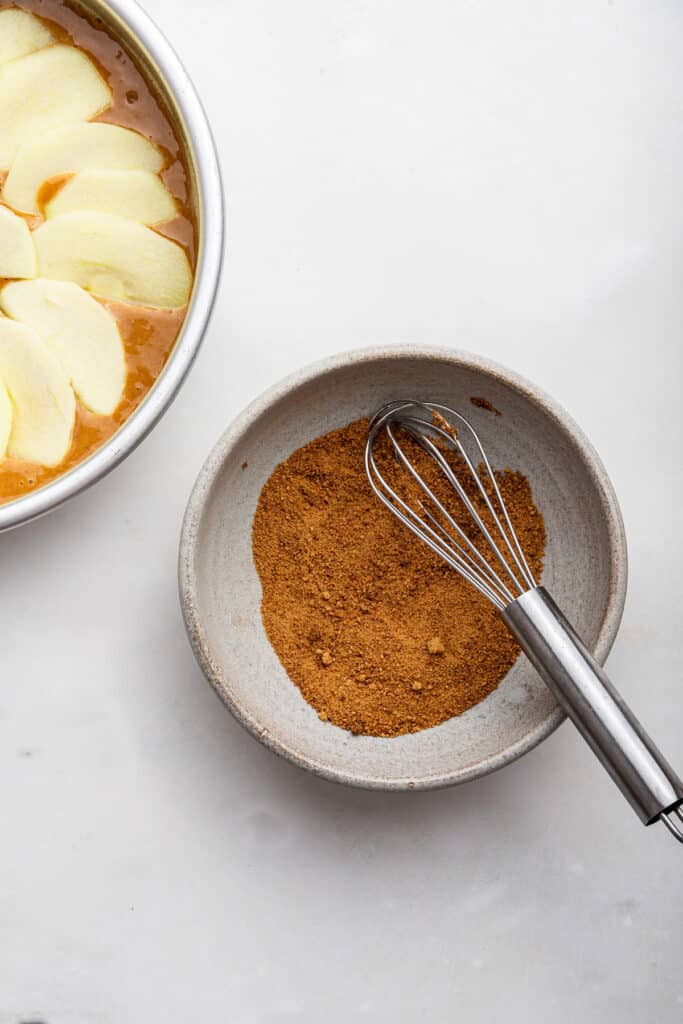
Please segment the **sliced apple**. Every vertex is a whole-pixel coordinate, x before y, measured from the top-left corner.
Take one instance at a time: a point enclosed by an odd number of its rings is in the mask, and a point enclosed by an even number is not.
[[[18,150],[3,188],[3,198],[14,209],[29,213],[39,213],[38,194],[44,182],[59,175],[91,170],[141,170],[157,173],[164,166],[164,157],[160,150],[147,139],[135,131],[111,124],[87,123],[65,125],[25,142]]]
[[[186,254],[179,245],[135,221],[115,215],[85,211],[65,214],[45,222],[33,233],[38,259],[39,276],[72,281],[100,296],[145,306],[172,308],[184,306],[188,302],[193,275]]]
[[[20,145],[29,140],[39,138],[46,132],[61,125],[85,120],[104,110],[111,102],[111,92],[92,62],[83,52],[70,45],[53,45],[0,66],[0,170],[9,169]]]
[[[36,276],[36,255],[31,233],[26,222],[7,208],[0,204],[0,278],[31,278]]]
[[[7,391],[1,379],[0,380],[0,461],[5,456],[9,441],[13,418],[13,411],[11,401]]]
[[[171,194],[157,175],[147,171],[134,170],[128,171],[90,170],[78,173],[65,184],[45,207],[45,215],[49,218],[80,210],[87,210],[113,214],[129,218],[147,225],[160,224],[172,220],[177,214],[176,204]]]
[[[0,377],[11,399],[13,414],[7,452],[11,457],[48,466],[59,465],[70,448],[75,413],[75,398],[66,374],[56,357],[30,328],[6,318],[0,318]]]
[[[39,279],[8,284],[0,291],[0,304],[7,315],[33,329],[64,368],[75,392],[86,407],[99,415],[109,415],[114,412],[122,397],[126,376],[125,354],[116,322],[109,312],[78,285],[68,282]]]
[[[29,13],[15,8],[11,8],[0,11],[0,64],[25,56],[50,44],[54,38],[47,28],[40,20]]]

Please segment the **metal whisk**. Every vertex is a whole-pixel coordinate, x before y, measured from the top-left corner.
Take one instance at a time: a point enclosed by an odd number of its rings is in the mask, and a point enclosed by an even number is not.
[[[374,493],[409,529],[492,603],[538,672],[646,826],[659,820],[683,844],[683,782],[668,764],[545,589],[535,581],[512,524],[497,481],[480,440],[470,423],[458,412],[441,404],[398,400],[379,409],[370,425],[365,452],[365,468]],[[448,509],[423,477],[406,451],[405,438],[409,438],[431,457],[460,500]],[[388,437],[398,464],[419,489],[419,501],[399,494],[382,474],[375,458],[375,446],[380,436]],[[450,450],[458,455],[454,468],[445,455]]]

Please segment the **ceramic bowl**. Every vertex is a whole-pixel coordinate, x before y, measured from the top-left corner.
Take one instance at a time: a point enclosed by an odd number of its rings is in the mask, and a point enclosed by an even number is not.
[[[0,532],[22,525],[49,512],[99,480],[123,460],[151,430],[177,394],[198,352],[212,309],[221,269],[223,237],[223,200],[217,156],[206,116],[190,79],[175,53],[155,24],[134,0],[73,0],[72,5],[90,16],[97,16],[114,34],[156,87],[159,95],[171,115],[187,154],[192,198],[197,213],[198,239],[197,265],[189,307],[177,340],[159,377],[143,401],[114,435],[88,458],[44,487],[0,506]]]
[[[441,402],[463,410],[478,432],[494,466],[511,466],[527,475],[547,526],[548,541],[543,581],[601,663],[606,658],[620,623],[627,583],[626,541],[616,497],[599,457],[577,425],[553,400],[515,373],[479,357],[455,351],[400,346],[341,354],[292,375],[253,402],[222,435],[201,471],[189,501],[180,547],[180,594],[186,626],[195,654],[208,680],[236,718],[273,751],[327,779],[363,787],[383,789],[426,788],[462,783],[500,768],[536,746],[560,724],[564,715],[523,655],[494,692],[480,704],[432,729],[394,738],[355,736],[318,718],[285,673],[265,635],[260,614],[261,589],[251,555],[251,527],[259,493],[275,466],[301,445],[330,430],[371,414],[387,400],[406,397]],[[471,405],[471,396],[487,398],[502,416]]]

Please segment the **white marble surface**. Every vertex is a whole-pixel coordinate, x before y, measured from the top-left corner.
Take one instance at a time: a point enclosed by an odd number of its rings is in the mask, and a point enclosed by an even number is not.
[[[0,538],[3,637],[0,660],[0,1024],[182,1024],[218,1020],[242,1024],[434,1021],[675,1024],[683,1018],[682,852],[661,828],[643,830],[568,725],[517,765],[463,789],[426,794],[377,795],[323,784],[270,755],[237,726],[205,685],[185,641],[176,595],[175,550],[185,500],[204,455],[229,419],[262,388],[301,363],[346,347],[396,340],[448,343],[488,354],[535,379],[568,407],[594,440],[614,479],[630,536],[631,580],[624,625],[609,664],[613,675],[670,756],[683,764],[683,646],[681,642],[681,336],[683,325],[683,7],[672,2],[320,0],[148,0],[148,7],[179,49],[205,100],[220,149],[228,198],[228,255],[217,311],[196,369],[173,408],[148,441],[100,486],[43,521]]]

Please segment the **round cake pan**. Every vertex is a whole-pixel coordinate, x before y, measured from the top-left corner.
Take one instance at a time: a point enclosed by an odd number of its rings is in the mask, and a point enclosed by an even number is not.
[[[143,401],[114,435],[86,460],[42,488],[0,506],[0,532],[22,525],[52,510],[99,480],[124,459],[150,431],[175,397],[196,356],[209,320],[220,275],[223,244],[223,202],[218,159],[207,119],[191,80],[174,51],[156,25],[134,0],[89,0],[70,5],[90,16],[98,16],[136,62],[155,88],[172,119],[186,152],[190,174],[190,187],[198,225],[198,253],[192,293],[186,317],[173,349],[159,377]]]

